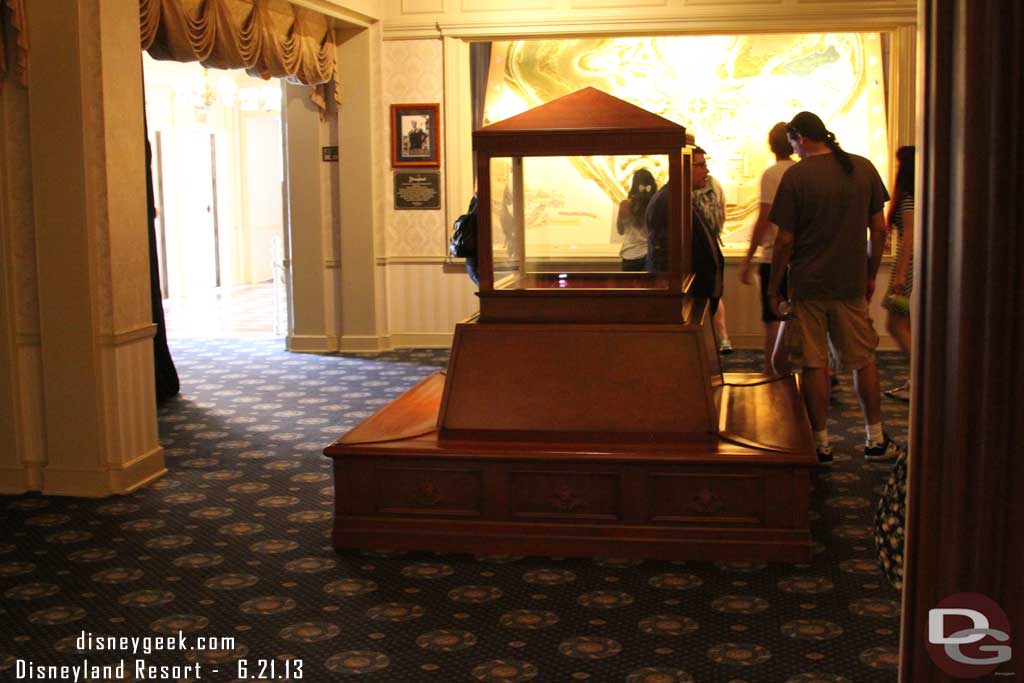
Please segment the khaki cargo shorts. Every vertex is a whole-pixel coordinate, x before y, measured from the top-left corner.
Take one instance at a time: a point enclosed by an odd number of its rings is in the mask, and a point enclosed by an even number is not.
[[[792,317],[784,323],[782,343],[789,357],[789,362],[792,367],[829,368],[829,352],[830,346],[842,371],[850,371],[862,368],[871,362],[879,342],[879,337],[869,316],[868,303],[863,299],[847,300],[794,301]]]

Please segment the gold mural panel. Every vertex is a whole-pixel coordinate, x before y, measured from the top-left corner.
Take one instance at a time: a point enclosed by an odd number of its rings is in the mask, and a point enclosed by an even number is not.
[[[848,151],[869,157],[883,173],[888,167],[883,67],[878,33],[805,34],[507,41],[494,43],[485,104],[485,126],[590,85],[685,126],[708,152],[712,175],[725,187],[727,205],[726,241],[738,244],[746,239],[756,214],[761,172],[775,161],[766,143],[768,130],[776,121],[787,121],[801,109],[818,113]],[[534,160],[535,178],[547,177],[545,203],[558,202],[566,216],[580,216],[580,244],[587,244],[589,253],[599,254],[598,242],[607,242],[606,254],[614,254],[614,239],[607,241],[615,207],[626,195],[634,170],[649,167],[661,185],[667,178],[666,160],[631,157],[574,157],[567,173],[566,160]],[[592,184],[607,198],[601,207],[594,206]],[[527,224],[528,233],[543,226]],[[527,193],[526,202],[531,205],[536,198]],[[546,162],[552,166],[547,173],[541,168]],[[582,209],[574,198],[588,202]]]

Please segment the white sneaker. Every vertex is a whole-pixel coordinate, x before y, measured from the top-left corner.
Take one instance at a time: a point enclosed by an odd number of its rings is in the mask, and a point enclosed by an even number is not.
[[[870,462],[882,462],[895,460],[903,450],[903,447],[891,439],[888,434],[883,433],[883,440],[880,444],[865,446],[864,451],[864,459]]]
[[[891,398],[907,402],[910,400],[910,383],[906,382],[902,386],[894,387],[883,392],[885,395]]]
[[[727,338],[723,338],[719,344],[719,353],[726,355],[733,353],[734,350],[730,340]]]

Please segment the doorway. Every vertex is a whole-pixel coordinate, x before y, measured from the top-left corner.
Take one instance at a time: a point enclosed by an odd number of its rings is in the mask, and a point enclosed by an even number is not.
[[[277,78],[265,81],[238,71],[207,69],[196,63],[159,62],[144,54],[146,111],[152,148],[157,215],[156,227],[161,289],[169,337],[282,337],[286,331],[287,299],[282,274],[282,248],[285,227],[283,194],[284,178],[281,125],[281,86]]]

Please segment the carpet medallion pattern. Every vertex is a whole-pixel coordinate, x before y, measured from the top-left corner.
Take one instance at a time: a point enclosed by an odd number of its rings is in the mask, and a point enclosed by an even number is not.
[[[172,345],[184,393],[159,409],[160,437],[167,453],[168,475],[141,491],[101,501],[31,495],[1,497],[0,588],[3,595],[0,671],[11,677],[19,667],[102,665],[93,680],[175,680],[182,681],[305,680],[425,681],[498,683],[564,681],[648,683],[867,683],[896,681],[899,597],[880,572],[873,541],[872,516],[891,464],[866,464],[860,456],[864,428],[852,385],[843,377],[831,409],[835,464],[814,472],[812,501],[815,560],[806,566],[753,562],[686,562],[411,553],[374,549],[336,553],[329,544],[334,494],[329,460],[321,455],[322,448],[448,360],[446,350],[408,350],[370,355],[316,356],[285,353],[279,340],[176,340]],[[907,405],[883,399],[887,431],[905,441]],[[879,354],[883,385],[900,383],[907,368],[896,355]],[[109,636],[167,637],[136,653],[128,640],[101,651],[95,644]],[[761,362],[754,352],[738,352],[724,360],[730,370],[755,371]],[[83,631],[96,637],[91,647],[79,639]]]

